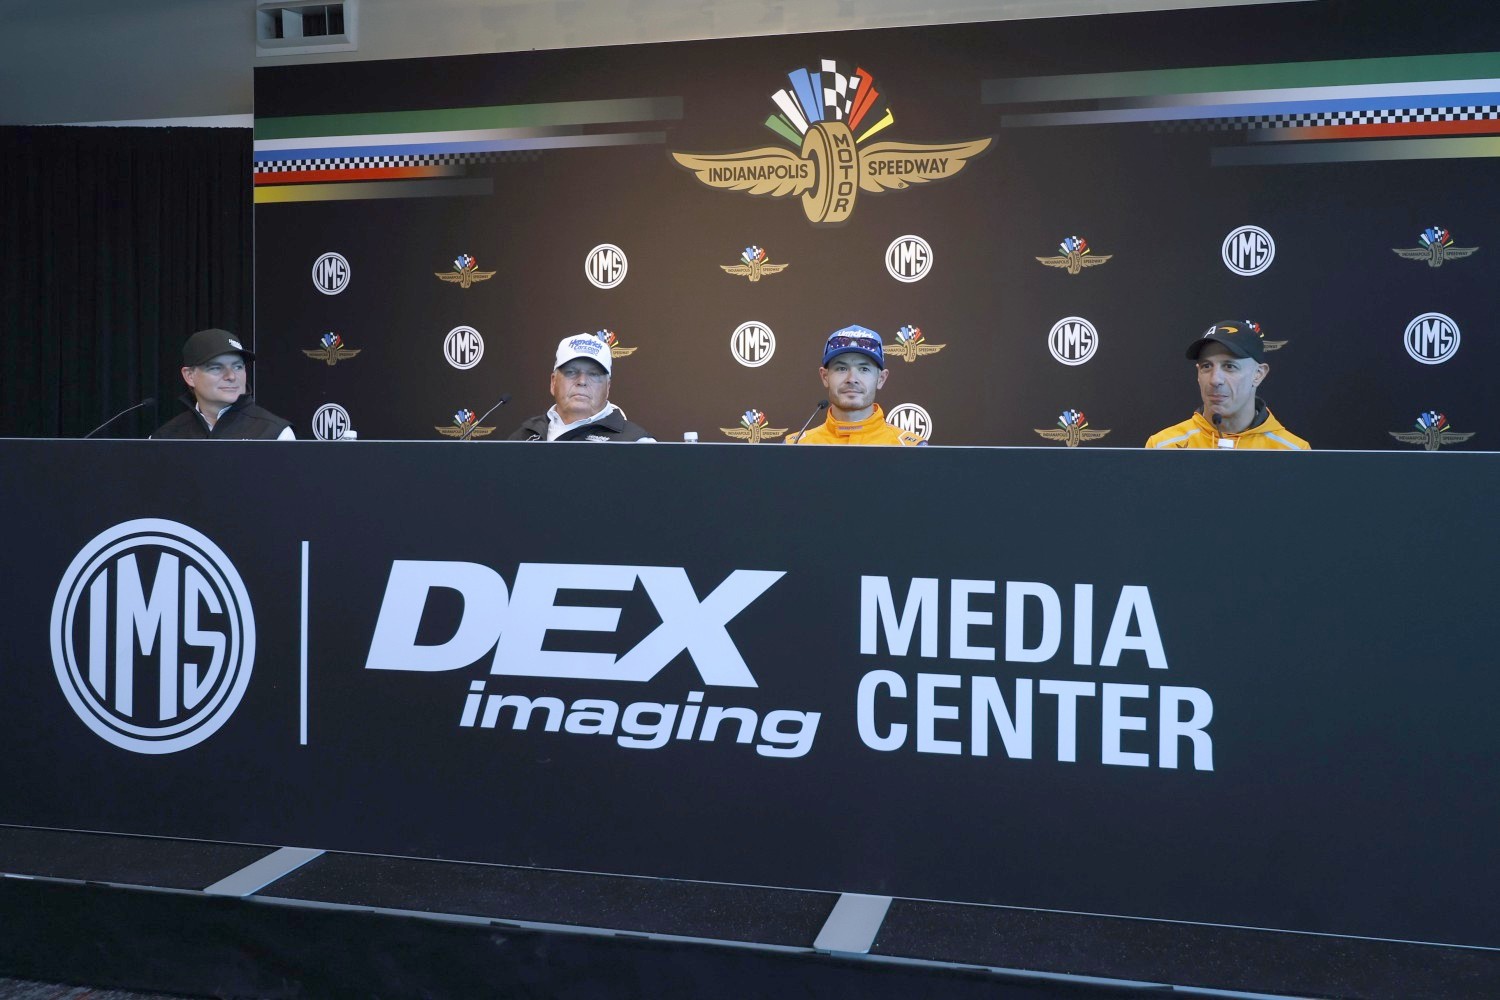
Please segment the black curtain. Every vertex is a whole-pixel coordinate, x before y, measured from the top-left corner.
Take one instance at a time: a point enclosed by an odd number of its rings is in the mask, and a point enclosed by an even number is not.
[[[0,397],[0,436],[78,437],[117,412],[149,396],[158,399],[157,412],[139,411],[111,426],[99,436],[143,436],[181,409],[175,398],[185,389],[178,374],[181,343],[194,330],[215,325],[251,338],[253,319],[252,133],[250,129],[0,127]]]

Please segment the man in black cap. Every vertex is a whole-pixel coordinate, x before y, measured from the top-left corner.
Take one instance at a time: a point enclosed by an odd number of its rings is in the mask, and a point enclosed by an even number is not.
[[[180,400],[191,409],[167,422],[151,436],[155,439],[268,439],[291,440],[295,437],[289,422],[256,405],[247,391],[247,364],[254,360],[254,354],[243,347],[235,336],[222,329],[205,329],[192,334],[183,347],[181,375],[189,390]]]
[[[1255,392],[1271,368],[1265,361],[1261,327],[1251,320],[1217,322],[1187,348],[1186,357],[1195,362],[1202,405],[1191,418],[1150,436],[1146,448],[1244,448],[1282,450],[1310,450],[1308,442],[1285,429]]]

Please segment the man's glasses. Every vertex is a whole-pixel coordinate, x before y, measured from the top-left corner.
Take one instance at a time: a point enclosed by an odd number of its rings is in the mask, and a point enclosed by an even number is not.
[[[874,352],[878,354],[882,352],[882,342],[871,337],[845,335],[832,337],[828,341],[825,349],[846,348],[857,348]]]

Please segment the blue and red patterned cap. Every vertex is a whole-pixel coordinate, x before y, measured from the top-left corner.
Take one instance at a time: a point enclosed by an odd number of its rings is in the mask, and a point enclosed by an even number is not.
[[[859,325],[851,325],[840,329],[829,336],[824,347],[822,364],[825,368],[831,360],[838,355],[851,352],[860,353],[873,359],[881,369],[885,368],[883,352],[883,341],[877,332]]]

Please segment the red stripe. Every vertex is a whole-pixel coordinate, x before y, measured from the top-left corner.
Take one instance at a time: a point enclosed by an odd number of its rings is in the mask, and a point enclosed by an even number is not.
[[[403,167],[368,168],[269,172],[255,172],[254,180],[255,185],[268,184],[309,183],[347,181],[404,179],[445,176],[452,172],[452,168],[440,166],[409,166]]]
[[[1327,139],[1351,139],[1408,136],[1432,136],[1478,134],[1500,134],[1500,120],[1466,120],[1375,123],[1333,126],[1279,127],[1274,130],[1274,141],[1297,141]]]

